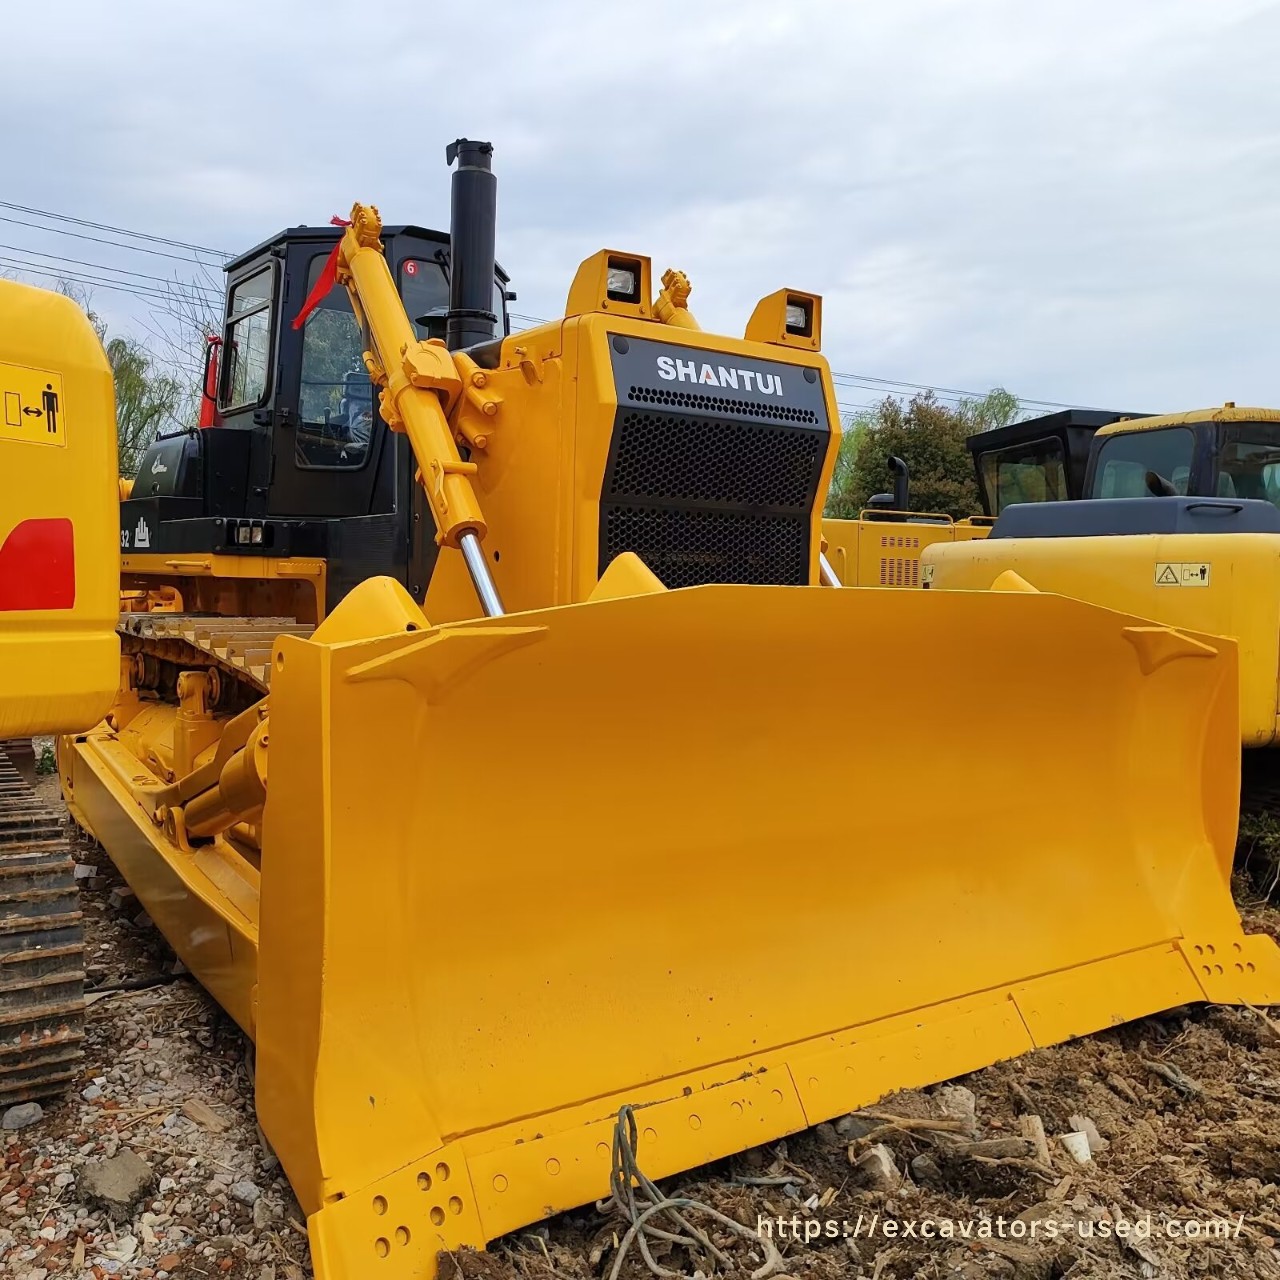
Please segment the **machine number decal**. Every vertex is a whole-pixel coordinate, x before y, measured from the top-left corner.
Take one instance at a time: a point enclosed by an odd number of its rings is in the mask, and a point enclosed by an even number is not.
[[[1211,564],[1204,562],[1156,562],[1154,574],[1155,585],[1163,587],[1209,587],[1211,578]]]
[[[59,373],[14,364],[0,363],[0,439],[55,446],[65,446],[65,434],[62,379]]]

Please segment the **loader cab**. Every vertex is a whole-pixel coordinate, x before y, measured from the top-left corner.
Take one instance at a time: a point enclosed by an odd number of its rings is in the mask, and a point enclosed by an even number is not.
[[[326,563],[328,608],[357,582],[375,573],[393,576],[420,598],[435,556],[430,520],[414,477],[415,465],[406,436],[387,431],[361,355],[366,345],[344,288],[332,286],[299,330],[292,323],[320,280],[342,231],[337,227],[294,227],[229,262],[217,373],[206,370],[206,394],[216,398],[202,417],[219,425],[159,439],[144,456],[130,500],[121,504],[121,544],[123,552],[322,558]],[[391,226],[383,229],[386,260],[419,338],[444,337],[449,300],[450,235],[414,226]],[[507,273],[497,269],[492,292],[499,339],[507,333]]]
[[[1090,455],[1085,496],[1095,499],[1183,496],[1264,501],[1280,508],[1280,410],[1241,408],[1229,403],[1221,408],[1146,419],[1131,426],[1119,424],[1099,432]]]
[[[1068,409],[976,434],[965,441],[973,460],[984,515],[996,517],[1007,507],[1016,503],[1074,500],[1083,498],[1091,446],[1096,432],[1106,425],[1146,415],[1103,411]]]

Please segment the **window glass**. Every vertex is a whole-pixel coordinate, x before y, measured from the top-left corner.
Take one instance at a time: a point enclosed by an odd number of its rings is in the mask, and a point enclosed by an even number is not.
[[[1178,494],[1187,494],[1194,447],[1193,431],[1187,427],[1171,427],[1142,431],[1136,431],[1104,437],[1100,448],[1090,497],[1127,498],[1151,496],[1159,493],[1159,487],[1153,488],[1148,478],[1157,477],[1168,482]]]
[[[1217,490],[1218,496],[1265,500],[1280,507],[1280,423],[1239,423],[1221,427]]]
[[[236,285],[232,295],[232,315],[256,309],[271,302],[272,270],[268,267]]]
[[[1065,500],[1069,497],[1063,447],[1059,439],[1047,438],[981,454],[981,467],[984,486],[996,516],[1009,504]]]
[[[449,302],[449,290],[446,276],[440,262],[428,259],[407,259],[401,264],[399,286],[406,310],[420,339],[444,338]],[[494,334],[499,337],[505,336],[505,291],[500,281],[495,280],[491,306],[498,319]]]
[[[444,339],[449,301],[449,290],[442,267],[437,261],[423,259],[407,259],[401,264],[399,285],[406,312],[413,323],[419,339],[438,337]]]
[[[296,464],[304,469],[352,468],[361,467],[369,456],[375,423],[374,391],[363,362],[364,342],[345,288],[335,286],[309,316],[303,328],[299,397],[299,419],[296,437]],[[305,296],[309,296],[323,270],[327,255],[318,253],[310,263]]]
[[[224,348],[226,369],[223,384],[222,408],[235,408],[258,404],[266,391],[270,346],[270,326],[273,271],[268,267],[234,286],[230,302],[230,316]]]

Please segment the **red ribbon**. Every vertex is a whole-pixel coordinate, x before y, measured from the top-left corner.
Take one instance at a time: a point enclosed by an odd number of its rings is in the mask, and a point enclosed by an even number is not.
[[[321,303],[335,285],[341,242],[340,238],[327,258],[315,285],[308,295],[294,320],[291,327],[295,330],[301,329],[313,311],[317,309]],[[334,215],[330,220],[330,225],[346,227],[351,225],[350,221]]]

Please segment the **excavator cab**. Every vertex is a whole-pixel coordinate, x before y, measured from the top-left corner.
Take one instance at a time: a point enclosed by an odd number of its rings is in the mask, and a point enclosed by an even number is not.
[[[301,613],[316,622],[355,584],[372,575],[391,576],[420,599],[435,559],[431,521],[414,478],[415,464],[406,436],[387,431],[361,354],[368,345],[345,289],[336,285],[323,292],[301,326],[292,325],[304,301],[314,294],[343,229],[339,227],[293,227],[280,233],[229,262],[222,336],[216,373],[206,379],[206,398],[215,397],[217,427],[159,438],[143,458],[131,497],[120,505],[120,540],[126,559],[144,571],[180,556],[198,565],[214,555],[258,562],[268,578],[266,562],[301,557],[324,562],[324,590],[304,601]],[[383,228],[388,265],[418,338],[443,337],[449,302],[450,235],[407,224]],[[497,341],[507,333],[508,275],[496,267],[492,285],[492,330]]]

